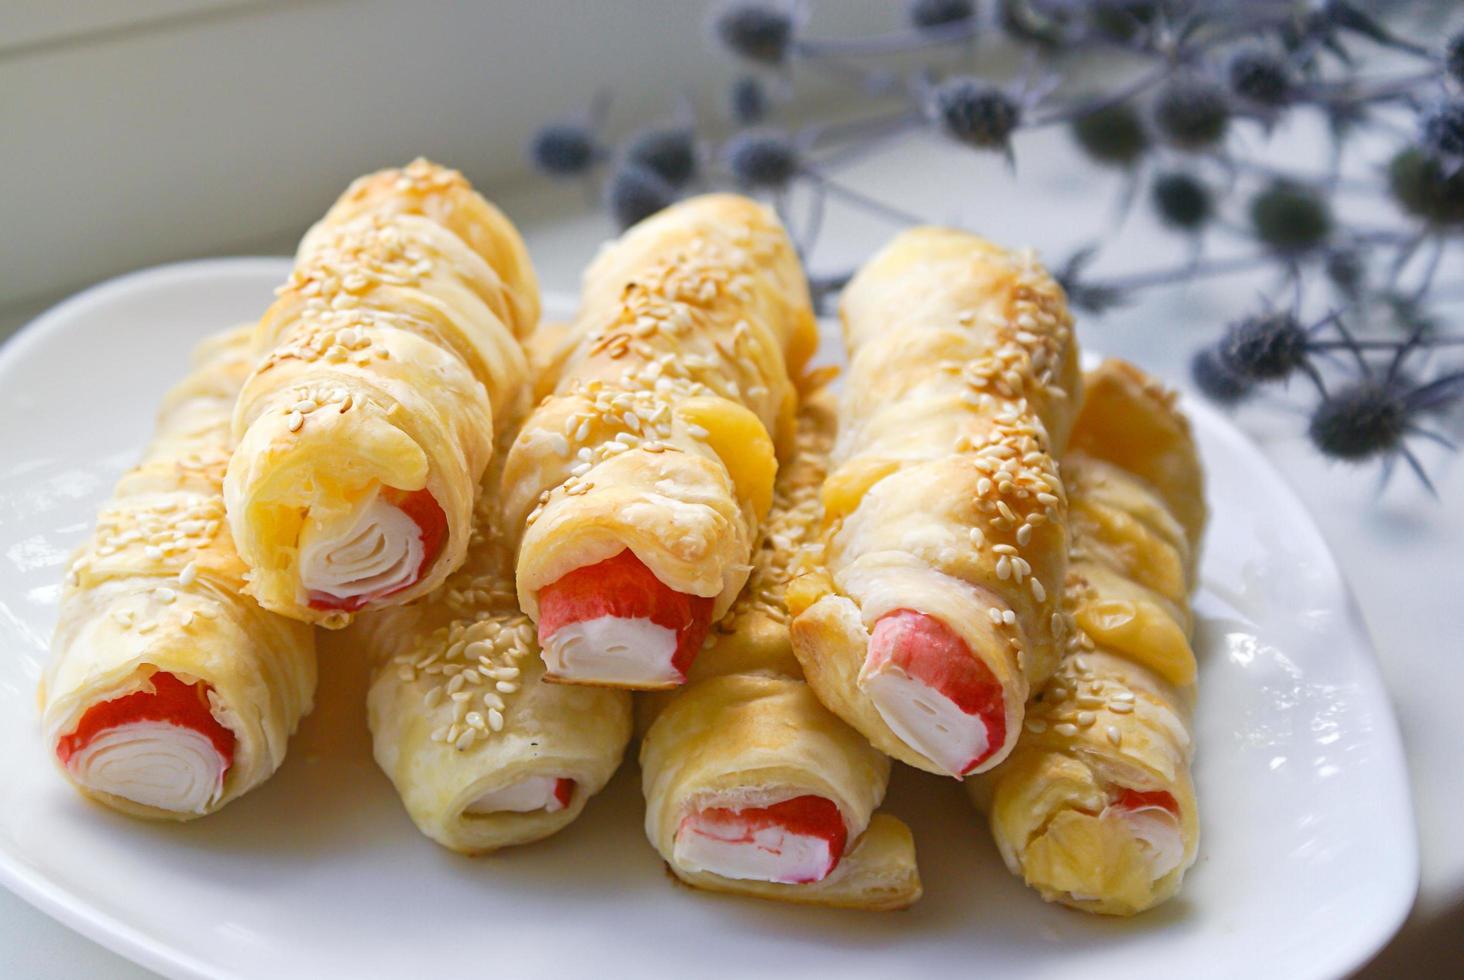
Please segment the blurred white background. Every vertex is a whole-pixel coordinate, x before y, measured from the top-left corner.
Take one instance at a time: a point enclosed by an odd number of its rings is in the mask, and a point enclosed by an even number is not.
[[[539,124],[583,109],[600,87],[614,91],[610,130],[620,133],[671,114],[678,94],[691,95],[701,118],[719,118],[725,87],[741,70],[708,43],[701,0],[498,0],[491,2],[355,0],[0,0],[0,312],[0,338],[58,299],[103,278],[157,263],[216,254],[284,254],[351,177],[422,154],[462,170],[523,227],[546,289],[573,290],[582,265],[612,229],[583,188],[528,173],[524,146]],[[1464,734],[1454,683],[1464,652],[1464,618],[1456,596],[1464,544],[1464,477],[1453,454],[1424,450],[1442,499],[1433,501],[1406,474],[1378,497],[1375,471],[1330,467],[1306,446],[1305,418],[1274,402],[1245,409],[1240,418],[1312,508],[1348,574],[1377,644],[1408,746],[1422,839],[1425,882],[1412,925],[1374,973],[1420,975],[1464,962],[1464,841],[1456,827],[1464,796],[1457,760]],[[930,220],[959,222],[1008,243],[1036,245],[1053,262],[1088,240],[1104,241],[1100,271],[1162,268],[1184,260],[1189,247],[1139,210],[1118,222],[1122,177],[1085,165],[1061,130],[1019,134],[1015,173],[996,155],[975,156],[925,136],[894,144],[840,173],[840,179]],[[1262,273],[1162,291],[1082,327],[1087,346],[1131,357],[1182,385],[1187,358],[1272,282]],[[0,976],[130,975],[134,969],[0,892]],[[830,212],[812,265],[829,272],[862,259],[894,228],[880,219],[835,207]],[[899,21],[900,0],[822,0],[813,5],[812,32],[825,36],[887,28]],[[1292,167],[1320,164],[1327,152],[1321,126],[1303,118],[1266,141],[1258,129],[1246,133],[1258,151]],[[1365,141],[1348,154],[1350,171],[1365,175],[1388,160],[1391,144]],[[808,118],[838,108],[835,88],[814,83],[794,108]],[[1385,200],[1349,200],[1346,213],[1374,224],[1392,217]],[[983,48],[983,65],[1008,78],[1014,56]],[[1464,280],[1458,264],[1440,274]]]

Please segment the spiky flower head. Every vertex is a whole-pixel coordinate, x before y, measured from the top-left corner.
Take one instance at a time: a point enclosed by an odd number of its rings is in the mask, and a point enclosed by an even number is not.
[[[764,120],[769,110],[769,99],[764,85],[758,78],[749,75],[741,77],[734,82],[729,91],[729,105],[732,117],[739,124],[745,126],[756,125]]]
[[[1209,80],[1195,76],[1175,78],[1159,92],[1154,102],[1153,117],[1157,129],[1169,142],[1178,148],[1192,151],[1208,149],[1223,140],[1229,128],[1231,110],[1225,91]]]
[[[1189,232],[1198,231],[1213,217],[1214,209],[1212,194],[1205,184],[1191,174],[1179,171],[1174,171],[1161,174],[1154,180],[1151,189],[1152,202],[1162,221],[1170,227]]]
[[[1218,345],[1219,362],[1232,374],[1252,382],[1282,380],[1308,364],[1308,334],[1292,313],[1284,311],[1267,311],[1244,318],[1231,324]]]
[[[588,126],[575,123],[552,123],[541,128],[530,141],[529,150],[530,161],[536,169],[553,177],[573,177],[586,173],[600,158],[601,152],[594,135]]]
[[[604,194],[606,205],[620,227],[624,229],[669,206],[676,201],[676,189],[659,174],[645,166],[628,161],[621,164],[606,183]]]
[[[1318,192],[1297,183],[1277,180],[1253,196],[1249,209],[1252,226],[1259,240],[1273,250],[1286,255],[1295,255],[1314,249],[1326,240],[1333,228],[1332,212],[1327,202]]]
[[[623,150],[625,159],[654,171],[674,187],[683,187],[697,174],[698,164],[694,132],[687,126],[671,126],[644,130],[630,138]]]
[[[1210,399],[1224,405],[1233,405],[1250,396],[1254,390],[1254,382],[1229,368],[1218,350],[1213,347],[1205,347],[1195,353],[1190,362],[1190,374],[1197,388]]]
[[[964,144],[983,149],[1005,149],[1013,132],[1021,122],[1022,110],[1017,100],[999,86],[972,76],[957,76],[943,82],[930,91],[927,103],[927,113],[948,136]]]
[[[715,38],[735,55],[750,61],[771,65],[781,65],[787,58],[795,36],[795,21],[792,9],[786,4],[763,2],[734,2],[726,5],[714,16],[711,26]]]
[[[1268,49],[1251,47],[1242,49],[1233,55],[1228,65],[1228,80],[1232,91],[1238,96],[1256,105],[1272,108],[1283,106],[1291,99],[1294,83],[1290,66],[1283,56]]]
[[[798,173],[801,161],[797,147],[789,136],[777,131],[764,130],[740,133],[732,137],[723,149],[723,161],[737,183],[746,188],[782,189]]]
[[[1436,158],[1416,148],[1409,148],[1400,152],[1390,163],[1388,173],[1390,192],[1405,211],[1432,224],[1444,226],[1464,223],[1464,168],[1447,175],[1443,164]]]
[[[1072,121],[1072,134],[1080,146],[1092,160],[1101,164],[1122,167],[1130,166],[1141,158],[1150,146],[1149,136],[1139,112],[1130,104],[1121,102],[1108,105],[1091,112],[1081,114]]]
[[[1409,415],[1406,400],[1399,390],[1371,378],[1366,378],[1348,385],[1322,399],[1314,411],[1308,426],[1308,435],[1315,446],[1325,455],[1347,461],[1357,461],[1397,451],[1406,435]]]
[[[907,15],[912,26],[920,30],[933,30],[971,21],[975,15],[975,5],[973,0],[909,0],[907,7]]]

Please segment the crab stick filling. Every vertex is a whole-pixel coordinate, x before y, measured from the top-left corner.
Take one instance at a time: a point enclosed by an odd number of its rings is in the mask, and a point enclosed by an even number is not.
[[[858,683],[888,726],[901,740],[953,776],[965,776],[1003,746],[1006,734],[1005,706],[1002,687],[987,666],[972,655],[965,642],[940,620],[906,608],[883,615],[874,627]]]
[[[709,629],[713,599],[678,592],[661,582],[630,550],[598,563],[575,569],[540,591],[538,635],[549,676],[555,679],[632,688],[664,688],[681,684]]]
[[[674,838],[674,859],[685,870],[710,872],[726,878],[797,884],[819,882],[832,873],[844,853],[847,831],[842,816],[833,801],[816,795],[804,795],[763,807],[735,809],[707,808],[694,811],[683,819]]]
[[[576,783],[571,778],[546,776],[534,776],[495,790],[486,791],[467,806],[466,813],[472,815],[480,815],[505,812],[524,813],[543,811],[551,813],[563,810],[570,805]]]
[[[59,738],[55,752],[77,781],[92,789],[165,810],[201,813],[220,797],[225,776],[233,762],[236,736],[212,715],[206,683],[186,684],[171,673],[155,672],[150,679],[153,690],[142,690],[94,705],[85,712],[74,731]]]
[[[1149,858],[1152,877],[1155,881],[1163,877],[1179,865],[1183,859],[1184,849],[1177,802],[1171,794],[1164,790],[1145,792],[1124,788],[1099,816],[1102,821],[1117,820],[1137,843]]]
[[[308,527],[301,535],[299,554],[300,579],[312,608],[356,611],[371,602],[404,590],[419,581],[439,554],[447,534],[446,515],[427,489],[407,492],[385,486],[363,498],[343,519],[325,528]]]

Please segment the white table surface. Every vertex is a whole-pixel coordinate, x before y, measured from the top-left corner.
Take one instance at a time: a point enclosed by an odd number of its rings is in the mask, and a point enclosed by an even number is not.
[[[1456,827],[1464,805],[1464,781],[1456,752],[1464,745],[1464,717],[1454,685],[1464,659],[1464,464],[1440,450],[1422,449],[1440,497],[1430,498],[1404,470],[1380,496],[1375,467],[1355,469],[1328,464],[1305,443],[1305,417],[1274,400],[1243,409],[1238,417],[1314,512],[1358,598],[1397,709],[1410,766],[1421,840],[1422,882],[1417,904],[1405,930],[1364,976],[1445,975],[1464,958],[1464,839]],[[1185,243],[1155,227],[1140,208],[1116,229],[1113,217],[1120,179],[1095,171],[1063,169],[1073,158],[1063,133],[1025,135],[1018,144],[1019,178],[1014,180],[998,160],[955,153],[924,140],[904,143],[843,173],[847,180],[934,221],[958,221],[1008,243],[1032,243],[1057,262],[1079,238],[1103,238],[1107,244],[1099,267],[1111,272],[1168,266],[1184,260]],[[1080,333],[1088,347],[1132,358],[1175,383],[1186,383],[1184,366],[1192,349],[1217,336],[1218,325],[1244,311],[1244,304],[1269,282],[1265,277],[1238,276],[1155,293],[1102,319],[1080,318]],[[535,181],[506,189],[498,197],[525,231],[545,289],[573,290],[585,262],[610,229],[575,190]],[[82,976],[139,977],[151,975],[52,921],[14,896],[0,890],[0,976],[45,978]],[[834,206],[812,263],[820,272],[867,257],[891,231],[889,224]],[[1278,159],[1295,165],[1322,152],[1319,132],[1304,126],[1281,134],[1270,144]],[[1373,224],[1389,220],[1388,210],[1363,207],[1360,212]],[[1354,161],[1359,169],[1387,157],[1376,147]],[[1458,263],[1440,277],[1464,281]],[[1464,319],[1464,301],[1447,308],[1452,316]],[[1456,436],[1464,427],[1458,412],[1449,424]]]

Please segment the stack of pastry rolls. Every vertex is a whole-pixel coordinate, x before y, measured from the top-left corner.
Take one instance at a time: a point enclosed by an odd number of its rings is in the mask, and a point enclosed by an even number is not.
[[[969,784],[974,799],[989,811],[991,828],[1006,864],[1049,900],[1100,913],[1130,916],[1172,897],[1196,855],[1198,820],[1190,767],[1193,751],[1191,715],[1196,667],[1190,642],[1191,616],[1188,603],[1205,515],[1200,464],[1190,432],[1171,395],[1127,363],[1109,361],[1088,377],[1087,396],[1064,461],[1073,534],[1065,602],[1077,625],[1058,670],[1029,708],[1025,734],[1004,764]]]
[[[1009,253],[967,232],[921,227],[902,234],[861,269],[844,292],[842,314],[850,362],[815,559],[788,589],[794,647],[808,680],[824,704],[891,756],[927,771],[958,777],[991,768],[1009,753],[1021,728],[1025,701],[1055,669],[1066,631],[1059,607],[1067,560],[1066,499],[1054,460],[1065,444],[1081,390],[1076,345],[1061,290],[1029,253]]]
[[[344,626],[358,610],[406,603],[438,587],[465,559],[476,492],[493,448],[494,416],[517,414],[528,395],[527,369],[520,341],[538,316],[537,286],[522,243],[514,228],[457,173],[420,161],[359,179],[302,242],[293,274],[255,330],[258,364],[239,399],[233,420],[238,445],[225,482],[229,520],[249,572],[249,591],[269,610],[330,627]]]
[[[669,694],[647,695],[640,708],[654,719],[644,737],[640,751],[648,837],[677,877],[696,887],[795,902],[876,909],[901,908],[918,899],[921,890],[910,831],[898,819],[874,812],[884,797],[890,761],[823,706],[804,682],[791,648],[783,592],[798,551],[818,519],[818,496],[836,423],[831,395],[821,391],[804,402],[793,458],[780,470],[766,534],[747,586],[692,667],[688,684]]]
[[[135,816],[184,820],[212,812],[266,780],[283,762],[289,737],[312,705],[316,680],[314,637],[309,627],[265,612],[243,593],[245,572],[225,522],[222,481],[229,454],[229,423],[234,401],[249,370],[248,327],[202,343],[194,355],[194,370],[166,396],[159,414],[156,433],[140,464],[121,479],[110,502],[100,511],[95,532],[70,564],[40,698],[45,739],[70,781],[88,797]]]
[[[682,682],[712,622],[726,612],[745,582],[772,496],[778,451],[791,446],[797,400],[794,381],[816,346],[817,334],[805,280],[792,243],[769,209],[745,198],[713,194],[679,203],[637,225],[603,251],[586,273],[581,307],[550,367],[547,396],[531,414],[510,453],[502,480],[508,527],[523,529],[517,549],[516,584],[521,607],[535,622],[551,680],[639,689],[666,689]]]

